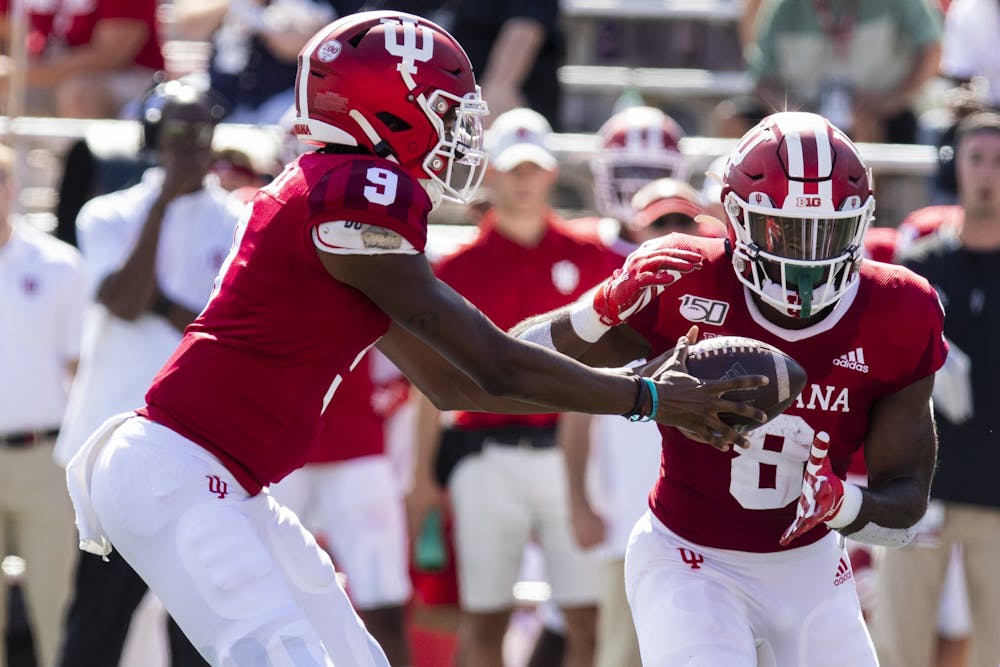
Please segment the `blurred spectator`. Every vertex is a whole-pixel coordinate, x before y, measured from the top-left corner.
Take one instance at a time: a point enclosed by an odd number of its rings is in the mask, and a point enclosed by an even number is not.
[[[945,572],[955,544],[961,544],[973,626],[970,667],[995,667],[1000,661],[1000,635],[995,631],[1000,614],[1000,581],[994,571],[1000,555],[1000,498],[994,472],[1000,465],[1000,452],[995,445],[995,411],[1000,392],[994,379],[1000,371],[1000,357],[994,352],[995,334],[1000,317],[996,295],[1000,293],[1000,114],[984,113],[971,115],[959,125],[956,162],[962,221],[915,243],[903,257],[902,263],[927,278],[937,290],[946,313],[944,333],[951,343],[946,365],[938,372],[933,391],[939,438],[939,466],[931,490],[932,499],[941,503],[942,512],[929,512],[922,525],[923,541],[903,549],[886,551],[878,560],[879,593],[872,632],[884,667],[923,667],[932,664],[937,613]]]
[[[884,141],[910,144],[916,140],[917,125],[912,106],[916,93],[938,71],[940,22],[937,10],[926,0],[776,0],[760,10],[756,38],[748,54],[750,70],[757,82],[756,93],[768,110],[801,110],[821,113],[857,141]]]
[[[508,110],[518,107],[528,107],[542,114],[553,128],[559,129],[561,95],[557,72],[565,57],[564,37],[560,25],[559,0],[374,0],[368,5],[376,9],[389,8],[426,16],[446,28],[466,50],[490,110],[489,122]]]
[[[208,97],[176,81],[163,84],[164,102],[156,134],[156,158],[160,165],[145,172],[139,185],[93,199],[84,206],[78,217],[78,242],[95,281],[80,372],[73,385],[55,459],[65,465],[95,429],[109,417],[141,406],[146,387],[181,340],[181,333],[208,301],[216,274],[232,242],[241,206],[208,174],[212,158],[211,147],[216,119]],[[133,613],[148,589],[146,584],[116,552],[105,562],[92,554],[80,553],[75,580],[75,597],[68,613],[62,667],[117,665]],[[171,623],[172,664],[188,666],[205,664],[183,634]]]
[[[89,2],[70,0],[26,0],[29,19],[27,40],[28,60],[25,79],[28,89],[26,109],[29,114],[75,118],[117,118],[126,102],[140,97],[154,82],[154,73],[164,67],[156,21],[157,0],[93,0]],[[9,0],[0,0],[0,9],[3,13],[1,31],[6,38]],[[0,75],[0,83],[7,84],[9,74],[4,70]]]
[[[1000,52],[997,48],[997,39],[1000,34],[1000,4],[994,0],[955,0],[950,6],[945,17],[940,68],[940,73],[958,83],[969,84],[977,77],[981,77],[985,87],[984,93],[991,107],[1000,107]]]
[[[594,185],[595,204],[601,215],[625,222],[631,221],[633,213],[630,201],[640,188],[655,179],[669,177],[685,180],[689,170],[686,160],[680,150],[680,142],[685,133],[673,119],[658,109],[646,106],[636,106],[621,110],[609,118],[598,131],[599,147],[590,162]]]
[[[635,523],[648,510],[648,495],[657,479],[661,456],[660,433],[655,424],[630,422],[616,415],[564,414],[560,420],[559,442],[565,456],[573,532],[578,545],[586,549],[595,548],[601,564],[597,643],[595,667],[641,667],[637,637],[625,592],[624,559],[629,536]],[[698,224],[694,219],[703,212],[698,192],[683,182],[668,177],[650,182],[639,190],[632,199],[634,212],[622,227],[623,242],[619,247],[621,263],[629,251],[645,241],[670,233],[697,233]]]
[[[395,473],[386,451],[386,419],[408,399],[408,382],[380,352],[370,351],[335,389],[337,397],[324,413],[323,428],[308,457],[306,464],[271,487],[271,495],[296,514],[311,531],[324,538],[338,571],[346,575],[346,587],[353,605],[385,653],[391,665],[411,665],[404,627],[404,607],[411,594],[406,518],[402,483]]]
[[[176,0],[174,8],[178,34],[186,39],[211,41],[213,47],[209,67],[210,89],[220,96],[226,109],[226,121],[234,123],[277,124],[281,116],[294,101],[294,87],[298,53],[315,31],[338,16],[360,8],[361,0]]]
[[[13,552],[27,561],[22,585],[39,667],[54,667],[58,648],[64,607],[70,591],[70,577],[75,556],[73,518],[63,472],[52,460],[53,447],[66,404],[66,390],[76,369],[80,345],[85,280],[77,250],[13,218],[11,206],[15,190],[13,152],[5,146],[0,146],[0,341],[0,503],[0,559]],[[0,572],[0,663],[5,663],[8,598],[6,577]]]
[[[418,450],[413,489],[408,497],[414,533],[429,509],[440,503],[438,483],[446,484],[454,514],[465,658],[476,667],[500,667],[502,642],[513,606],[513,593],[526,543],[535,538],[543,550],[554,600],[565,614],[567,633],[567,665],[590,665],[593,661],[597,564],[576,546],[571,534],[562,455],[554,440],[558,415],[501,415],[460,411],[441,446],[440,459],[448,459],[450,470],[435,475],[433,464],[441,431],[440,417],[429,401],[422,401],[418,410]],[[493,194],[493,207],[483,218],[477,239],[440,263],[437,275],[484,312],[497,326],[506,329],[530,316],[569,303],[612,272],[614,257],[596,241],[580,239],[552,212],[548,201],[557,176],[557,160],[544,145],[551,129],[542,115],[521,107],[497,117],[487,138],[491,159],[487,180]]]

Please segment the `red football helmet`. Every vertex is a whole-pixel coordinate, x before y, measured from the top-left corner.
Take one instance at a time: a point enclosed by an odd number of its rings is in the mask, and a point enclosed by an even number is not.
[[[863,237],[875,214],[869,171],[851,140],[821,115],[799,112],[780,112],[767,117],[740,140],[729,157],[724,173],[721,197],[729,220],[729,238],[734,266],[739,279],[766,302],[788,316],[806,318],[837,302],[857,281],[863,250]]]
[[[684,134],[679,125],[659,109],[643,106],[625,108],[609,118],[598,131],[600,146],[591,163],[594,182],[596,207],[601,214],[627,222],[632,217],[631,200],[641,187],[654,180],[667,177],[683,180],[687,177],[687,164],[679,149],[679,141]]]
[[[463,201],[477,189],[486,167],[482,120],[488,113],[465,51],[446,31],[425,18],[397,12],[363,12],[345,16],[320,30],[301,50],[296,83],[296,114],[294,133],[304,141],[315,144],[337,144],[363,147],[380,156],[396,162],[424,184],[430,194]]]

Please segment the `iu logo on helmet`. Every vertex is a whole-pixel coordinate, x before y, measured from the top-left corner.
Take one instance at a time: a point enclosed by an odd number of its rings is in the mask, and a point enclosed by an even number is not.
[[[400,58],[403,62],[396,67],[398,71],[414,75],[417,71],[415,61],[428,62],[433,56],[433,47],[434,43],[432,30],[426,26],[418,26],[415,21],[405,18],[396,19],[392,18],[387,18],[380,21],[386,26],[385,33],[385,47],[389,53]],[[419,27],[421,37],[419,46],[416,32]],[[399,40],[399,30],[401,26],[402,41]]]
[[[224,499],[228,492],[228,484],[217,475],[205,475],[209,481],[208,487],[211,493],[216,494],[219,499]]]

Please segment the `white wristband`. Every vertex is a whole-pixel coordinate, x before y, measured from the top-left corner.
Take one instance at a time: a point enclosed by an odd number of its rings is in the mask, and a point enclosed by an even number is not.
[[[582,340],[591,343],[597,342],[612,327],[601,321],[600,317],[593,306],[593,290],[589,290],[570,306],[570,323],[573,330]]]
[[[877,546],[891,547],[895,548],[905,546],[913,540],[919,530],[917,525],[906,528],[888,528],[869,522],[860,530],[846,536],[855,541]]]
[[[844,482],[844,491],[843,502],[838,512],[826,522],[829,527],[835,529],[839,529],[851,524],[857,517],[860,511],[862,503],[862,492],[860,487],[849,482]]]

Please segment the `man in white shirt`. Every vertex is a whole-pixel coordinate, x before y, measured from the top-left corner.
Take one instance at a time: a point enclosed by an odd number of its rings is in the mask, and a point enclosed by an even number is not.
[[[70,246],[11,217],[13,155],[9,148],[0,145],[0,346],[0,561],[12,546],[27,563],[23,584],[38,666],[54,666],[60,635],[63,610],[70,591],[74,541],[73,516],[62,471],[52,461],[53,445],[66,404],[66,390],[76,368],[79,349],[85,283],[79,254]],[[7,582],[0,574],[0,667],[7,665],[3,630],[7,625]]]
[[[165,101],[157,128],[158,166],[147,171],[138,185],[90,200],[77,218],[78,243],[93,277],[93,305],[87,317],[79,374],[73,388],[55,455],[64,466],[106,418],[141,406],[147,386],[180,341],[182,332],[209,300],[216,274],[231,244],[241,207],[209,174],[216,111],[206,96],[172,81],[164,85]],[[61,665],[77,667],[117,664],[132,614],[146,592],[146,585],[116,553],[108,564],[83,553],[77,569],[75,598],[68,615]],[[180,632],[170,632],[174,665],[204,664]]]
[[[1000,52],[995,45],[1000,34],[1000,4],[995,0],[953,0],[946,15],[942,40],[942,52],[939,72],[944,76],[963,83],[982,76],[987,86],[988,104],[994,107],[1000,107]]]

